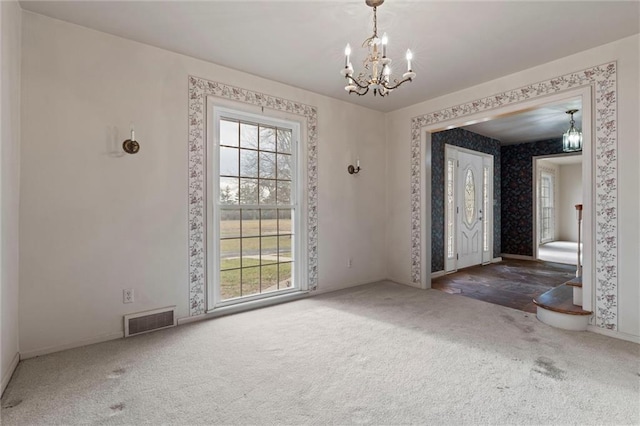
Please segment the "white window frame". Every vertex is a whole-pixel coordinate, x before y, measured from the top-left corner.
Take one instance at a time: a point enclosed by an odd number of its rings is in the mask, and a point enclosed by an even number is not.
[[[539,176],[539,186],[538,184],[539,192],[538,196],[539,214],[539,238],[540,244],[551,242],[555,240],[555,221],[556,209],[555,196],[556,192],[555,183],[555,174],[550,171],[545,170],[541,170]],[[549,195],[548,197],[551,207],[545,207],[551,209],[548,226],[549,236],[545,238],[544,213],[545,206],[543,206],[542,199],[543,180],[548,179],[549,183]]]
[[[299,157],[303,151],[300,147],[301,135],[301,127],[299,122],[291,120],[246,112],[241,110],[213,104],[208,115],[208,148],[207,163],[208,176],[207,183],[210,189],[206,188],[208,200],[207,230],[207,300],[209,312],[235,305],[249,304],[263,299],[280,298],[285,295],[307,291],[307,283],[304,279],[307,262],[303,259],[304,235],[304,226],[306,222],[302,210],[305,204],[303,200],[303,191],[304,173],[300,164]],[[293,267],[292,274],[293,286],[290,288],[225,300],[221,300],[219,281],[220,281],[220,213],[222,209],[219,203],[220,179],[219,161],[220,149],[220,126],[217,125],[222,118],[252,122],[265,125],[292,129],[292,187],[291,191],[293,212],[292,217],[292,245]],[[265,208],[261,205],[245,205],[239,204],[239,208],[254,209]]]

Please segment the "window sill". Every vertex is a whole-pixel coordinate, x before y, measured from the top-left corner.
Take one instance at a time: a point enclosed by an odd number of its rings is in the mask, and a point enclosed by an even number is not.
[[[261,308],[297,300],[308,297],[309,293],[309,291],[298,291],[281,295],[243,302],[240,302],[235,304],[217,307],[210,310],[205,314],[205,318],[211,318],[233,314]]]

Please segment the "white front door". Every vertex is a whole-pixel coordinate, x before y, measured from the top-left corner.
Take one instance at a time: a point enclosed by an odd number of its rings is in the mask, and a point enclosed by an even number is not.
[[[481,264],[483,259],[483,202],[483,157],[459,150],[458,157],[459,163],[457,181],[457,231],[458,255],[457,268],[461,268]]]

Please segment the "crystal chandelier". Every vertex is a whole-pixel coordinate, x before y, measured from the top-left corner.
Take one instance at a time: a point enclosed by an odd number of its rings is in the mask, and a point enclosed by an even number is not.
[[[341,72],[347,82],[345,89],[349,94],[354,93],[360,96],[367,94],[372,88],[374,95],[386,96],[405,82],[411,81],[415,78],[416,74],[412,71],[411,62],[413,58],[410,50],[406,51],[407,71],[402,76],[402,80],[393,79],[391,83],[391,70],[390,65],[392,61],[387,55],[387,50],[388,38],[385,32],[381,38],[378,37],[377,26],[377,7],[383,4],[384,0],[365,0],[366,4],[373,8],[373,35],[365,40],[362,45],[368,49],[367,56],[363,62],[364,70],[354,77],[354,70],[350,60],[351,48],[348,43],[345,49],[345,65]]]
[[[563,138],[563,151],[565,152],[582,151],[582,134],[575,126],[575,122],[573,116],[574,112],[575,113],[579,111],[576,109],[572,109],[565,112],[571,116],[570,123],[570,128],[564,133]]]

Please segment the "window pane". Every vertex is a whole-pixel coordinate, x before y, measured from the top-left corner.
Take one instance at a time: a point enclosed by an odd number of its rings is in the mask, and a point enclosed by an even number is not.
[[[220,145],[234,146],[238,146],[239,140],[239,123],[236,121],[220,120]]]
[[[261,237],[261,265],[277,263],[278,259],[278,246],[277,248],[278,241],[278,237],[275,236],[271,237]]]
[[[278,290],[278,265],[276,264],[266,266],[262,266],[261,271],[261,287],[263,293]]]
[[[260,236],[260,211],[256,209],[242,209],[242,236],[245,237]]]
[[[274,153],[260,152],[260,165],[259,176],[263,178],[276,179],[276,154]]]
[[[240,204],[258,204],[258,179],[240,179]]]
[[[260,189],[259,187],[260,192],[259,196],[260,200],[260,204],[266,204],[271,205],[276,204],[276,180],[267,180],[261,179],[260,182]]]
[[[260,237],[253,237],[251,238],[242,238],[242,261],[241,265],[243,268],[253,266],[260,266]]]
[[[283,234],[292,234],[292,223],[291,219],[292,211],[291,209],[278,209],[278,234],[282,235]]]
[[[240,238],[240,210],[221,210],[220,225],[220,238]]]
[[[222,270],[238,268],[241,266],[240,263],[241,239],[225,239],[220,241],[220,269]]]
[[[291,182],[285,181],[277,181],[277,204],[292,204],[291,195]]]
[[[220,205],[237,207],[218,208],[214,213],[219,223],[220,273],[219,292],[223,301],[292,287],[293,251],[293,209],[294,167],[292,130],[256,123],[230,119],[221,119],[218,123],[220,134],[218,153]]]
[[[488,167],[484,167],[483,172],[483,209],[484,213],[483,230],[483,251],[489,251],[489,241],[488,222],[487,218],[488,212],[488,176],[489,172]]]
[[[291,130],[285,129],[277,129],[277,152],[290,153],[292,152],[291,148],[292,134]]]
[[[278,231],[277,211],[274,209],[261,209],[261,228],[260,233],[262,236],[269,235],[277,235]]]
[[[278,249],[278,262],[285,262],[292,261],[291,236],[279,236],[278,239],[279,248]]]
[[[238,176],[239,172],[239,153],[238,149],[234,148],[220,147],[220,175],[233,176]]]
[[[260,293],[260,267],[242,268],[242,296],[246,296]]]
[[[220,278],[221,296],[222,300],[225,300],[233,298],[240,297],[241,293],[240,289],[241,283],[241,271],[238,269],[235,270],[223,271],[220,272]]]
[[[281,180],[291,180],[291,162],[292,156],[285,154],[277,154],[277,178]]]
[[[249,150],[241,149],[240,152],[240,176],[245,177],[258,177],[258,152]]]
[[[244,123],[240,123],[240,147],[247,148],[258,149],[258,126],[251,124]]]
[[[455,169],[454,160],[449,159],[447,163],[447,235],[447,257],[450,259],[454,257],[454,222],[455,218],[454,209],[454,173]]]
[[[239,179],[235,178],[220,177],[220,203],[226,205],[238,204],[239,198]]]
[[[293,263],[282,263],[278,265],[279,270],[278,277],[278,283],[279,289],[288,288],[292,287],[293,283],[292,277],[293,267]]]
[[[275,129],[270,127],[264,127],[260,126],[260,142],[259,149],[267,151],[276,151],[276,138]]]

